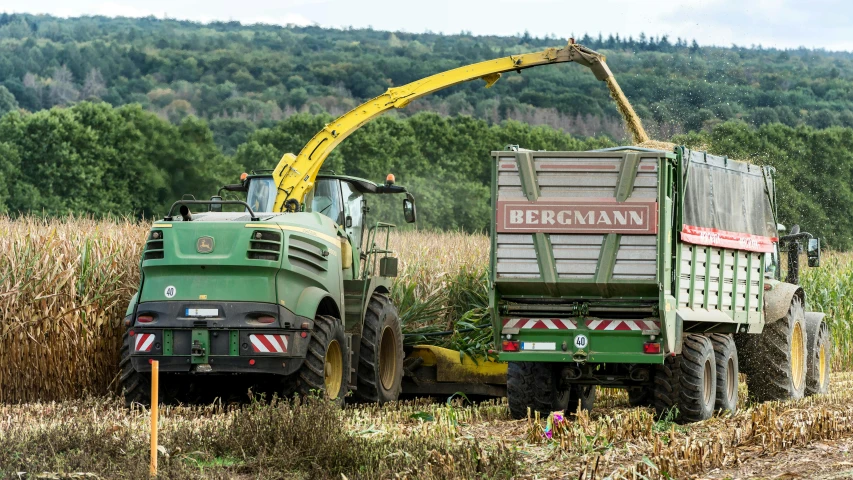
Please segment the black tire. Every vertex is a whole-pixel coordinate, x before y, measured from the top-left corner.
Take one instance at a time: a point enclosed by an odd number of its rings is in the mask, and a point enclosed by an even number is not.
[[[571,385],[569,388],[569,394],[568,405],[566,411],[567,414],[577,412],[578,408],[585,411],[591,411],[594,405],[597,390],[595,385]]]
[[[403,338],[397,310],[387,296],[375,292],[369,301],[365,315],[358,362],[356,398],[362,401],[383,403],[397,401],[402,389],[403,361]],[[379,362],[383,354],[386,362]],[[389,358],[394,363],[388,363]]]
[[[713,415],[716,398],[716,369],[713,345],[709,338],[698,334],[689,334],[683,339],[682,353],[674,357],[666,357],[664,364],[657,367],[655,374],[655,406],[658,416],[665,417],[675,408],[678,412],[675,419],[681,422],[694,422],[708,419]]]
[[[655,401],[654,388],[645,386],[643,387],[631,387],[627,389],[629,406],[633,407],[655,407]]]
[[[752,342],[753,350],[746,353],[751,357],[752,373],[746,377],[750,397],[758,402],[804,398],[805,393],[807,364],[807,338],[804,309],[799,298],[795,296],[786,316],[764,327],[764,331]],[[792,357],[794,337],[798,335],[801,348],[798,361]]]
[[[564,410],[568,407],[569,397],[569,390],[559,390],[559,366],[542,362],[509,362],[507,374],[507,395],[510,412],[513,418],[518,419],[527,418],[529,408],[531,416],[537,412],[541,415],[548,415],[551,411]]]
[[[350,357],[347,347],[343,326],[340,320],[330,316],[317,315],[309,343],[306,357],[298,372],[297,386],[296,391],[303,397],[319,394],[342,406],[348,389],[348,381],[350,373]],[[337,380],[339,386],[336,392],[330,392],[326,390],[327,356],[335,355],[333,346],[336,342],[340,353],[340,372],[332,381]]]
[[[737,412],[738,398],[739,369],[737,347],[731,334],[711,334],[710,338],[712,342],[715,356],[716,370],[716,395],[715,410],[733,414]]]
[[[828,393],[829,388],[830,361],[831,349],[831,337],[829,329],[822,316],[818,315],[813,316],[806,313],[806,325],[808,337],[808,369],[806,379],[806,387],[805,396]],[[821,349],[823,349],[823,362],[821,362]]]
[[[123,392],[125,406],[129,407],[134,403],[146,406],[150,405],[151,395],[150,373],[137,372],[134,368],[131,361],[131,338],[126,330],[123,336],[123,341],[120,353],[120,369],[121,373],[120,380]]]

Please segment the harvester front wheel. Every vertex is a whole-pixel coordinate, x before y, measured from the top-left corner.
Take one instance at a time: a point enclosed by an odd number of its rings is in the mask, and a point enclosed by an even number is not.
[[[402,389],[403,363],[403,338],[399,318],[396,308],[386,295],[379,293],[374,293],[369,301],[364,320],[357,371],[357,388],[355,395],[360,401],[385,403],[397,400]]]
[[[559,373],[561,369],[552,364],[543,362],[509,362],[507,373],[507,396],[510,412],[513,418],[520,419],[527,417],[529,408],[531,416],[537,412],[542,415],[546,415],[555,410],[564,410],[568,407],[570,390],[559,390]]]
[[[716,367],[716,396],[715,409],[733,414],[737,412],[739,376],[737,348],[731,334],[711,334],[710,338],[713,344]]]
[[[343,405],[347,389],[347,381],[350,371],[350,359],[343,327],[341,321],[331,316],[318,315],[315,319],[306,357],[298,373],[297,386],[297,392],[304,397],[321,392],[327,398],[338,404]]]
[[[831,343],[831,338],[828,326],[823,320],[822,316],[806,314],[806,325],[808,340],[808,369],[806,381],[806,390],[805,394],[808,396],[827,393],[829,389],[830,357]]]
[[[677,420],[681,422],[694,422],[708,419],[713,415],[716,398],[716,370],[714,349],[710,338],[697,334],[691,334],[684,337],[681,355],[667,357],[664,364],[658,367],[655,373],[655,408],[659,416],[665,416],[677,408]]]
[[[150,374],[146,374],[142,372],[137,372],[134,368],[131,361],[131,349],[132,339],[129,335],[129,331],[125,331],[122,346],[120,352],[120,368],[121,374],[120,379],[124,397],[125,406],[128,407],[135,403],[146,405],[150,405],[151,395]]]
[[[803,398],[806,386],[807,360],[807,338],[804,309],[800,299],[795,297],[786,316],[764,327],[763,331],[752,343],[753,351],[744,353],[753,356],[751,360],[752,372],[747,377],[749,395],[759,402]]]

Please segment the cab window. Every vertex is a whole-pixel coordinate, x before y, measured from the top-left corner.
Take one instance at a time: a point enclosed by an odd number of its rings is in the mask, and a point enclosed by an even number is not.
[[[336,224],[340,225],[344,224],[343,209],[342,207],[340,185],[338,179],[318,179],[314,189],[314,194],[311,209],[311,211],[322,214],[332,219]]]
[[[247,203],[254,213],[263,212],[271,212],[273,208],[277,191],[272,177],[255,177],[250,180],[249,187],[247,194]]]
[[[351,226],[346,228],[347,233],[351,236],[353,247],[358,248],[361,243],[361,235],[364,216],[363,205],[364,199],[362,194],[356,190],[350,182],[342,181],[341,184],[345,208],[345,215],[351,219]]]

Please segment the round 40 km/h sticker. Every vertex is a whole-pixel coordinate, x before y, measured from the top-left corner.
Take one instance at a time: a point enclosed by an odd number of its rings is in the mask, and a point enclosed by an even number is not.
[[[581,334],[574,336],[574,346],[578,349],[586,349],[588,346],[588,339],[585,335]]]
[[[164,293],[167,298],[173,298],[176,294],[176,288],[173,286],[167,286]],[[577,344],[577,339],[576,342]]]

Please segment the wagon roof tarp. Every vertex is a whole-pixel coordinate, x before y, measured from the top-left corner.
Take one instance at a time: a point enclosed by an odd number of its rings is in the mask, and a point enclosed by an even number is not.
[[[681,234],[682,240],[689,243],[760,252],[773,252],[776,233],[776,224],[771,199],[774,191],[773,184],[772,167],[763,167],[684,148],[681,165],[681,174],[686,183]]]

